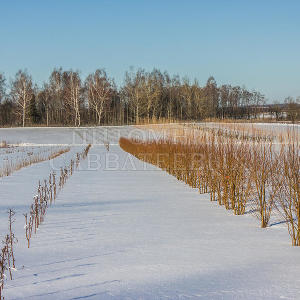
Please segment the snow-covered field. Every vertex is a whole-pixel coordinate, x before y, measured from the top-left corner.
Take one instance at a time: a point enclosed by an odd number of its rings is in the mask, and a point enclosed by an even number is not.
[[[210,195],[200,195],[198,191],[178,181],[173,177],[155,167],[138,160],[120,149],[117,143],[120,136],[136,136],[140,133],[133,127],[104,127],[100,128],[36,128],[0,129],[0,141],[4,140],[10,143],[21,143],[22,147],[34,148],[70,146],[72,150],[50,161],[45,161],[22,169],[7,177],[0,178],[0,219],[1,239],[7,232],[7,210],[12,207],[16,212],[14,228],[18,241],[15,252],[17,269],[14,273],[14,280],[5,282],[5,299],[172,299],[300,299],[300,253],[298,248],[290,246],[290,239],[284,224],[274,225],[265,229],[259,228],[259,223],[252,215],[236,216],[208,200]],[[47,177],[52,169],[58,169],[72,159],[88,142],[93,144],[87,159],[81,162],[80,167],[67,182],[53,206],[48,208],[45,220],[31,240],[31,248],[27,248],[24,229],[24,213],[28,211],[39,181]]]

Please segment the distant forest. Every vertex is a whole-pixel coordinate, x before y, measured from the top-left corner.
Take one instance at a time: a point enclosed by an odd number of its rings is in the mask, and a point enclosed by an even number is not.
[[[109,77],[104,69],[98,69],[83,80],[78,71],[60,69],[53,69],[48,81],[38,88],[27,71],[18,71],[14,78],[8,83],[4,75],[0,72],[0,126],[32,126],[36,125],[59,126],[104,125],[136,124],[157,122],[161,120],[178,121],[192,121],[208,119],[250,119],[257,118],[264,112],[278,120],[285,118],[294,122],[300,119],[300,109],[299,98],[295,99],[288,97],[284,104],[265,105],[265,96],[256,91],[250,91],[243,87],[238,86],[224,85],[218,86],[213,76],[208,79],[206,85],[201,87],[195,79],[192,83],[189,79],[170,75],[157,69],[149,72],[142,69],[126,72],[123,86],[117,88],[113,79]]]

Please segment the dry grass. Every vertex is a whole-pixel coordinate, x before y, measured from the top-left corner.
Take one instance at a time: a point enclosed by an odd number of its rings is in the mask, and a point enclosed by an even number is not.
[[[300,137],[300,129],[296,126],[283,126],[278,128],[272,126],[264,127],[259,126],[259,124],[231,123],[203,123],[199,124],[195,123],[181,123],[179,124],[152,124],[145,126],[138,126],[136,127],[144,130],[147,129],[153,133],[165,137],[178,141],[179,140],[184,140],[192,136],[192,137],[196,138],[203,135],[204,132],[209,135],[214,134],[212,135],[220,136],[226,139],[231,138],[242,141],[257,142],[263,142],[270,143],[268,142],[279,143],[288,143],[290,139],[290,136],[296,136],[299,141]]]
[[[226,124],[227,123],[236,123],[245,124],[264,123],[283,124],[290,124],[293,122],[286,120],[280,121],[276,121],[278,120],[267,117],[263,118],[259,118],[247,119],[226,119],[210,118],[204,119],[203,122],[209,122]],[[295,124],[300,124],[299,120],[298,123],[296,120]]]

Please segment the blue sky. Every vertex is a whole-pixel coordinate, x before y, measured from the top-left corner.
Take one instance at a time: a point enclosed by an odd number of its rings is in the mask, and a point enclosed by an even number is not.
[[[210,75],[214,76],[218,84],[226,83],[244,85],[248,88],[259,90],[271,100],[282,100],[287,96],[300,96],[300,1],[254,0],[185,1],[169,0],[129,1],[51,0],[0,0],[0,71],[10,78],[20,69],[26,68],[32,75],[34,80],[40,83],[48,79],[50,73],[54,67],[79,69],[83,77],[97,68],[104,68],[121,85],[126,70],[131,66],[140,67],[151,70],[155,67],[171,73],[198,79],[203,86]]]

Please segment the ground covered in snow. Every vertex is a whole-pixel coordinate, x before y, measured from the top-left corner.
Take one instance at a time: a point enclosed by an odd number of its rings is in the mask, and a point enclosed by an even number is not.
[[[148,165],[125,153],[117,144],[120,136],[139,135],[134,127],[73,129],[56,128],[0,129],[0,139],[30,147],[59,147],[65,145],[71,146],[71,151],[50,161],[41,162],[22,169],[7,177],[0,178],[0,220],[1,238],[6,234],[7,222],[7,208],[13,208],[16,212],[15,233],[19,241],[16,246],[17,269],[14,273],[14,280],[5,282],[5,299],[177,299],[300,299],[300,253],[298,248],[290,246],[290,239],[284,223],[264,229],[259,228],[259,221],[252,215],[236,216],[208,200],[210,195],[200,195],[197,190],[193,189],[153,166]],[[45,220],[31,241],[31,246],[28,250],[24,230],[24,213],[28,210],[36,191],[38,181],[48,177],[50,171],[65,164],[84,148],[87,142],[93,143],[88,157],[68,181],[55,202],[47,211]]]

